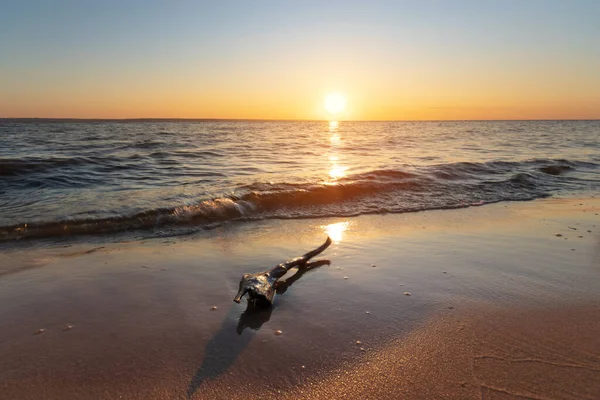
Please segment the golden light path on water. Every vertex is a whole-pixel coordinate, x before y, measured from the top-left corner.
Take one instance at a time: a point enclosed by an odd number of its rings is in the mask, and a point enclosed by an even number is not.
[[[346,172],[349,167],[340,164],[340,154],[341,136],[338,130],[340,125],[339,121],[329,121],[328,131],[330,135],[330,140],[331,146],[328,158],[330,162],[329,174],[329,180],[327,183],[335,185],[336,181],[346,176]],[[342,240],[350,222],[340,222],[338,223],[330,224],[322,227],[335,244],[339,244]]]
[[[349,222],[341,222],[327,225],[322,227],[335,244],[339,244],[342,240],[347,229],[349,225]]]
[[[329,126],[328,131],[330,135],[331,151],[328,157],[330,162],[331,162],[328,174],[330,179],[328,182],[330,184],[335,184],[337,180],[338,180],[346,176],[346,172],[349,167],[345,166],[339,164],[339,147],[341,143],[341,137],[338,131],[340,125],[338,121],[329,121]]]
[[[341,140],[341,138],[339,134],[335,133],[333,133],[330,138],[332,145],[336,145],[340,144]]]
[[[346,171],[348,167],[339,166],[337,165],[333,165],[329,171],[329,176],[335,181],[346,176]]]

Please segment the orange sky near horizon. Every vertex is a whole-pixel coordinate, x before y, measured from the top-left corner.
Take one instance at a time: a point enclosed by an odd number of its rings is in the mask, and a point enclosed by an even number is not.
[[[225,90],[216,90],[212,93],[201,90],[152,87],[90,90],[58,89],[30,96],[18,92],[4,103],[0,101],[1,117],[72,118],[97,118],[116,119],[139,118],[187,118],[313,120],[453,120],[554,119],[600,119],[600,96],[582,91],[569,96],[538,91],[531,93],[493,93],[493,90],[466,91],[462,94],[448,95],[449,91],[440,89],[438,94],[398,89],[394,92],[357,89],[350,84],[333,86],[329,91],[316,86],[311,90],[304,85],[294,88],[238,92],[234,94]],[[334,116],[326,111],[323,103],[326,95],[333,91],[342,93],[347,101],[346,110]],[[31,97],[35,97],[35,107],[32,107]]]
[[[513,69],[494,80],[475,69],[460,71],[419,71],[420,65],[385,68],[349,62],[352,67],[345,67],[343,63],[322,69],[308,67],[302,71],[273,70],[264,72],[249,70],[243,75],[223,71],[223,80],[207,79],[199,74],[174,74],[169,78],[150,74],[128,75],[128,70],[109,77],[99,77],[98,81],[80,76],[78,72],[26,88],[16,86],[0,95],[0,117],[97,118],[219,118],[227,119],[394,120],[542,119],[600,119],[600,79],[596,85],[590,85],[591,80],[584,75],[563,75],[546,70],[537,74],[532,71]],[[331,92],[340,92],[347,100],[346,110],[338,115],[332,116],[324,108],[324,98]],[[408,78],[400,79],[393,77],[395,70]],[[344,70],[343,74],[335,71]]]

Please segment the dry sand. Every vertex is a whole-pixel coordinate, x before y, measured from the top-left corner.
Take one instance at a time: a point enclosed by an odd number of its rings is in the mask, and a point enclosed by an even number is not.
[[[600,383],[600,201],[596,199],[553,199],[524,203],[498,204],[475,208],[399,215],[234,224],[191,236],[124,243],[92,243],[44,248],[20,248],[0,254],[0,397],[8,399],[202,399],[329,398],[364,399],[434,398],[547,399],[600,399]],[[232,301],[241,273],[262,270],[320,244],[326,230],[337,240],[323,255],[333,263],[306,274],[277,299],[275,309],[251,316]]]

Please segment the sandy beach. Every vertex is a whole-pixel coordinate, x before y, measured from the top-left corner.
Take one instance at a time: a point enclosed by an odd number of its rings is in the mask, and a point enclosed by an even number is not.
[[[409,399],[413,398],[494,399],[600,399],[600,199],[552,199],[528,202],[502,203],[463,209],[340,218],[229,223],[215,229],[184,236],[117,243],[91,236],[86,243],[18,247],[4,250],[0,257],[0,397],[8,399],[281,399]],[[242,273],[262,271],[320,245],[328,233],[335,242],[318,259],[329,259],[331,264],[308,272],[276,297],[274,309],[254,314],[245,313],[245,304],[232,303]]]

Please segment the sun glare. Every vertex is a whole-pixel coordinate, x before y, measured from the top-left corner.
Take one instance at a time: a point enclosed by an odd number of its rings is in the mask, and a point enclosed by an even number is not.
[[[337,114],[343,112],[345,108],[346,104],[346,99],[339,93],[330,93],[325,97],[324,106],[327,111],[332,114]]]
[[[332,239],[334,243],[338,244],[343,240],[344,234],[348,227],[349,222],[341,222],[327,225],[323,227],[328,236]]]
[[[329,171],[329,176],[334,180],[338,180],[345,177],[346,175],[346,170],[349,168],[347,167],[337,165],[333,165]]]

